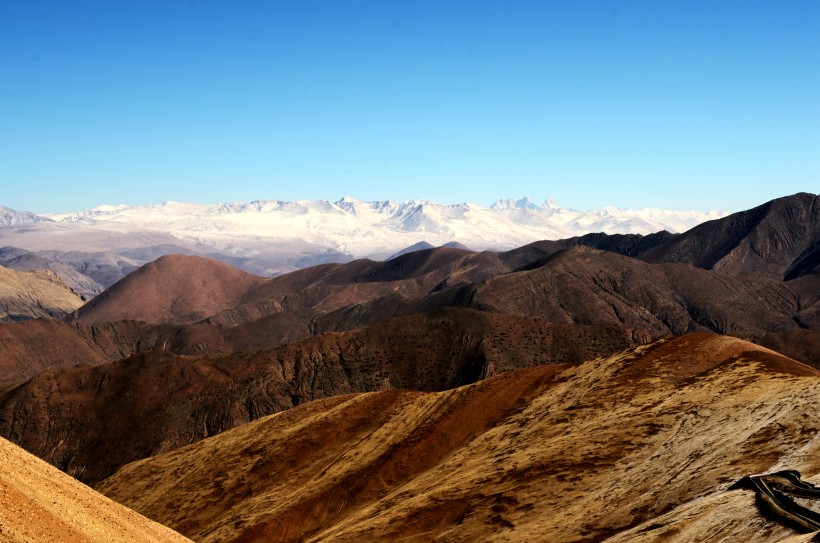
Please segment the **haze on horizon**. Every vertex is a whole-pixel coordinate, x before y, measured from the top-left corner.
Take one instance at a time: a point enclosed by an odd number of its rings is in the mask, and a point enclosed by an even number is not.
[[[527,196],[539,204],[551,196],[564,207],[587,209],[607,207],[738,211],[799,191],[816,192],[820,179],[820,3],[811,1],[685,2],[395,2],[201,3],[135,2],[131,3],[35,1],[0,5],[0,29],[5,42],[1,57],[0,205],[40,213],[88,209],[104,204],[152,204],[168,200],[207,203],[278,199],[335,200],[347,195],[366,200],[428,199],[442,203],[471,202],[487,206],[497,199]]]

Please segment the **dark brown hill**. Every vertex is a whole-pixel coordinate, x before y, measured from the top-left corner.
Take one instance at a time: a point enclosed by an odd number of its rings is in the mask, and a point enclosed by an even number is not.
[[[470,302],[471,307],[494,312],[536,316],[552,322],[586,324],[617,323],[658,336],[704,330],[725,334],[738,334],[771,331],[788,331],[800,328],[794,319],[801,307],[800,295],[781,281],[757,277],[735,277],[711,272],[683,264],[650,264],[614,253],[582,247],[575,247],[552,256],[538,268],[498,276],[476,287]]]
[[[399,319],[342,334],[327,333],[271,351],[250,352],[216,357],[183,357],[164,352],[153,352],[94,367],[87,365],[45,372],[0,397],[0,434],[84,481],[96,481],[128,462],[166,451],[310,400],[349,393],[397,388],[434,391],[471,383],[496,373],[544,363],[578,363],[589,358],[613,352],[646,340],[621,327],[549,325],[542,320],[451,309]]]
[[[790,279],[816,268],[816,248],[820,240],[820,195],[799,193],[794,195],[773,200],[755,208],[702,224],[666,243],[642,253],[639,257],[649,262],[688,262],[700,268],[710,269],[733,274],[754,274],[783,279],[788,273]],[[801,259],[809,263],[800,264]]]
[[[97,486],[101,492],[200,542],[306,541],[546,541],[587,542],[730,541],[740,543],[787,541],[795,532],[760,515],[752,491],[727,489],[742,476],[788,465],[814,481],[820,473],[820,373],[787,358],[736,338],[692,333],[572,367],[544,366],[511,372],[470,386],[435,394],[404,391],[387,391],[337,397],[310,403],[172,452],[130,464]]]
[[[339,309],[316,318],[315,330],[342,330],[354,326],[362,326],[397,316],[426,312],[441,307],[467,307],[500,314],[513,314],[540,318],[553,323],[611,325],[625,326],[639,332],[648,339],[697,331],[708,331],[750,338],[767,333],[785,333],[801,329],[820,329],[820,279],[816,276],[803,277],[789,282],[754,276],[729,276],[683,264],[650,264],[614,253],[577,246],[539,260],[527,269],[495,276],[485,281],[439,292],[413,300],[393,295]],[[815,356],[802,361],[820,365],[820,359]],[[789,352],[810,352],[805,345]]]
[[[110,361],[95,347],[78,336],[70,326],[60,321],[45,319],[33,319],[17,323],[0,323],[0,392],[30,379],[43,371],[80,364],[98,365]]]
[[[122,321],[84,325],[46,319],[33,319],[15,323],[0,323],[0,391],[19,385],[43,371],[81,364],[99,365],[153,350],[164,350],[183,355],[211,355],[276,348],[283,344],[310,336],[309,319],[303,315],[282,313],[228,328],[202,324],[177,325],[171,324],[151,324],[138,321]]]
[[[457,248],[441,247],[406,254],[385,262],[359,260],[344,264],[328,264],[301,270],[268,280],[251,288],[236,307],[209,318],[208,322],[223,325],[232,325],[280,312],[312,311],[318,313],[333,311],[343,307],[391,295],[395,295],[410,299],[426,295],[430,292],[482,280],[511,269],[501,261],[497,253],[474,253]]]
[[[820,274],[820,241],[807,248],[800,256],[795,259],[785,273],[784,280],[790,280],[803,276]]]
[[[814,367],[820,369],[820,331],[801,329],[795,331],[778,333],[772,332],[757,335],[750,338],[756,343]]]
[[[106,322],[87,325],[71,324],[73,332],[94,348],[100,350],[108,360],[112,361],[152,350],[165,350],[177,354],[190,355],[227,354],[242,351],[272,349],[284,344],[311,336],[312,316],[300,313],[279,313],[230,327],[222,327],[203,323],[185,324],[152,324],[139,321],[126,321]]]
[[[249,288],[263,280],[220,262],[202,257],[182,255],[167,255],[139,268],[112,286],[79,310],[74,318],[76,322],[85,324],[125,320],[138,320],[155,323],[188,323],[195,322],[236,305]]]
[[[560,251],[577,246],[582,246],[619,253],[626,256],[636,257],[656,247],[676,239],[679,235],[664,231],[647,235],[591,233],[581,236],[559,240],[542,240],[508,251],[497,254],[499,259],[511,270],[529,267]]]

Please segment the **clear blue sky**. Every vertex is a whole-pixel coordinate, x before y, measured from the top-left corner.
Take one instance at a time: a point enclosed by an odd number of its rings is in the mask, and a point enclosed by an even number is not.
[[[486,205],[500,197],[556,198],[562,205],[585,209],[605,206],[740,210],[798,190],[820,192],[820,1],[583,1],[278,1],[186,2],[162,1],[0,2],[0,205],[39,212],[85,209],[104,203],[140,204],[174,200],[209,202],[261,199],[336,199],[346,194],[365,199],[431,199],[447,203],[471,201]]]

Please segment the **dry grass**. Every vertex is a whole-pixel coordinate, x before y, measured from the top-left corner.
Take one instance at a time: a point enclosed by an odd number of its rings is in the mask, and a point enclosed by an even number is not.
[[[813,479],[820,473],[820,380],[816,371],[753,344],[727,337],[696,334],[666,340],[574,367],[539,367],[508,373],[471,386],[438,393],[388,392],[354,395],[313,402],[173,452],[128,465],[98,487],[105,494],[200,541],[616,541],[780,541],[794,535],[790,530],[765,520],[757,512],[751,492],[725,490],[733,481],[748,473],[789,467]]]

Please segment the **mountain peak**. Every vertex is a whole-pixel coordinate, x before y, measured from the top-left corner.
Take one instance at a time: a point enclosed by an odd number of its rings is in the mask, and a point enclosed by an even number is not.
[[[53,222],[50,218],[44,217],[25,211],[19,211],[6,207],[0,206],[0,226],[10,226],[29,223],[42,222]]]
[[[540,206],[534,204],[530,198],[526,196],[518,199],[500,199],[493,203],[490,207],[491,210],[495,210],[524,209],[539,210]]]

